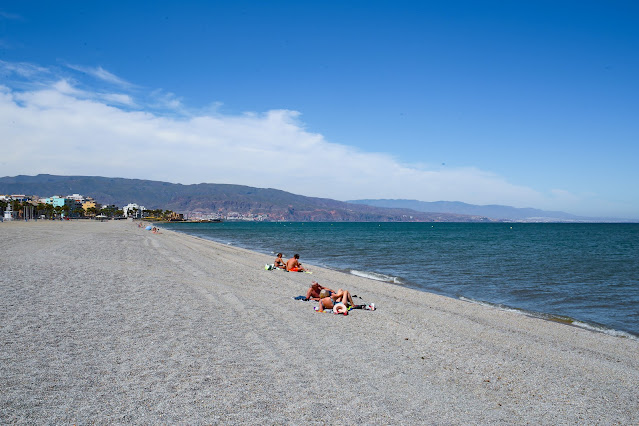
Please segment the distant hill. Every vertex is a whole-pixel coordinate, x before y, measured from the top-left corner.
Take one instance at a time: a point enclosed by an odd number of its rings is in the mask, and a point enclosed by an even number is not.
[[[440,201],[436,202],[427,202],[414,200],[396,199],[365,199],[361,200],[352,200],[347,202],[354,204],[368,205],[377,207],[392,208],[409,209],[422,212],[460,214],[464,215],[481,216],[499,220],[515,220],[519,221],[526,220],[553,221],[579,221],[592,220],[592,218],[579,217],[568,213],[557,211],[547,211],[531,208],[518,208],[500,205],[474,205],[461,202]]]
[[[76,193],[92,197],[101,204],[114,204],[120,207],[130,203],[136,203],[150,209],[166,209],[186,214],[194,212],[226,214],[230,212],[265,214],[272,220],[299,221],[365,221],[478,222],[488,220],[481,216],[442,212],[422,212],[404,208],[390,208],[349,203],[323,198],[306,197],[275,189],[265,189],[239,185],[206,183],[186,185],[147,180],[85,176],[60,176],[43,174],[35,176],[0,177],[0,194],[19,194],[44,196],[59,195],[64,196]]]

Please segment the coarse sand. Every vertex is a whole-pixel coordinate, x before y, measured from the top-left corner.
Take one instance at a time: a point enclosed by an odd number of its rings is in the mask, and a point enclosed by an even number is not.
[[[0,424],[24,423],[47,424],[129,423],[138,424],[310,424],[639,424],[639,342],[371,280],[309,265],[314,274],[264,270],[273,257],[162,229],[157,235],[129,221],[40,221],[0,223]],[[291,299],[304,294],[313,279],[333,289],[344,288],[359,296],[356,303],[376,303],[376,311],[354,310],[347,316],[314,312],[315,303]]]

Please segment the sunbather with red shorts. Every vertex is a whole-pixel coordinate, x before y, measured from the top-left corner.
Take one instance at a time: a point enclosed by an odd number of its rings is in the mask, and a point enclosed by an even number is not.
[[[293,258],[289,259],[286,264],[286,269],[287,271],[296,272],[304,272],[305,270],[301,265],[301,264],[298,259],[299,259],[299,254],[295,254]]]

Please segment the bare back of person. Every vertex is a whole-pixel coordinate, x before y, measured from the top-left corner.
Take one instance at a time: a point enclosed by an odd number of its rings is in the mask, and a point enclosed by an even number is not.
[[[309,300],[319,301],[323,296],[322,291],[325,291],[329,293],[329,295],[336,293],[331,288],[325,287],[321,285],[316,281],[312,281],[312,283],[308,290],[307,289],[306,299]]]
[[[282,253],[278,253],[276,258],[274,262],[274,267],[277,268],[282,269],[286,269],[286,266],[282,258],[283,254]]]
[[[286,270],[296,272],[305,270],[301,265],[301,264],[298,259],[299,259],[299,254],[295,254],[294,257],[291,258],[287,261],[286,266]]]

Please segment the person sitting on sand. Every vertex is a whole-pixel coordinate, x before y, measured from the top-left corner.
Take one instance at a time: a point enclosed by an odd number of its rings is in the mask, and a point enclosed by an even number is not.
[[[281,253],[277,253],[277,256],[274,262],[274,268],[282,269],[286,269],[286,265],[283,260],[282,258],[283,254]]]
[[[317,309],[321,312],[326,309],[333,309],[334,305],[338,303],[342,303],[347,306],[354,306],[353,300],[349,291],[340,289],[337,292],[332,294],[325,297],[320,297],[323,295],[320,291],[319,309]]]
[[[301,264],[298,259],[299,259],[299,254],[295,254],[292,258],[287,261],[286,265],[286,269],[287,271],[298,272],[304,272],[305,270],[301,265]]]
[[[307,291],[306,296],[306,300],[320,301],[320,295],[323,289],[327,291],[331,294],[335,293],[335,291],[321,285],[317,282],[313,280],[311,285]]]

